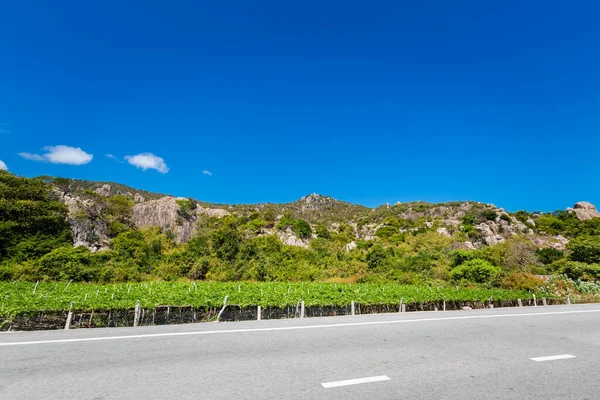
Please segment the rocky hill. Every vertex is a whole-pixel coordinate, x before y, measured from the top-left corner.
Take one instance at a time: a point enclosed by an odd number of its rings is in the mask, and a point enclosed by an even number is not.
[[[201,218],[219,218],[232,214],[238,217],[263,221],[251,235],[277,235],[285,245],[308,247],[310,241],[319,237],[319,227],[333,233],[344,233],[349,236],[348,249],[354,248],[357,241],[372,241],[389,239],[395,235],[412,234],[429,230],[446,237],[462,238],[455,244],[457,248],[471,249],[492,246],[505,241],[509,237],[519,235],[526,237],[539,248],[549,247],[562,250],[569,240],[567,233],[543,224],[547,215],[522,212],[512,214],[494,205],[468,201],[434,204],[423,202],[412,202],[381,206],[374,209],[341,201],[317,194],[310,194],[292,203],[280,204],[223,205],[201,202],[193,199],[177,198],[135,189],[120,184],[71,180],[58,180],[54,182],[56,192],[69,208],[69,222],[72,229],[75,246],[85,246],[94,251],[106,249],[120,224],[129,224],[137,228],[156,226],[174,236],[177,243],[187,242],[193,235]],[[599,218],[600,214],[591,203],[580,202],[565,211],[565,215],[584,221]],[[286,218],[306,221],[314,232],[306,238],[295,232],[292,226],[281,226],[280,222]],[[125,215],[116,215],[115,207],[121,211]],[[537,220],[541,221],[542,226],[538,226]]]

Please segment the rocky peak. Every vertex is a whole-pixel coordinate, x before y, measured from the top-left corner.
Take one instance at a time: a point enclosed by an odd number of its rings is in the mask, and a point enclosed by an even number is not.
[[[99,188],[95,189],[94,192],[102,196],[106,197],[110,197],[112,193],[111,192],[111,186],[108,184],[104,184]]]
[[[567,211],[574,214],[578,219],[582,221],[587,220],[594,218],[600,218],[600,212],[597,211],[596,207],[592,204],[588,202],[582,202],[584,201],[575,203],[574,208],[568,208]]]

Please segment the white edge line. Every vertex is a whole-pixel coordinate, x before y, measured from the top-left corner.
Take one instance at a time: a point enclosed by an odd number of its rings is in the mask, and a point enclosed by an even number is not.
[[[383,381],[388,381],[392,379],[387,376],[383,375],[381,376],[377,376],[361,378],[347,380],[322,383],[320,384],[325,388],[332,388],[344,386],[361,384],[368,383]]]
[[[206,335],[230,333],[242,333],[297,330],[319,329],[343,327],[395,324],[418,322],[449,321],[456,320],[486,319],[520,317],[559,315],[570,314],[593,313],[599,313],[600,309],[593,310],[584,310],[553,312],[540,312],[534,313],[512,314],[483,315],[439,318],[429,318],[398,320],[361,322],[334,324],[312,325],[284,327],[264,328],[254,328],[223,330],[182,332],[178,332],[116,336],[63,339],[0,343],[0,347],[7,346],[61,343],[90,342],[96,341],[162,337],[181,336]]]
[[[538,357],[531,358],[529,359],[538,362],[548,361],[559,360],[563,359],[576,358],[576,356],[569,354],[563,354],[559,355]]]

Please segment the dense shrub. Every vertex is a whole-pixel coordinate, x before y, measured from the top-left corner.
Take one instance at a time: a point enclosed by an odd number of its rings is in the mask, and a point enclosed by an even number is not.
[[[449,275],[452,280],[458,283],[477,283],[481,284],[485,283],[489,283],[499,275],[500,268],[494,266],[485,260],[478,259],[474,259],[465,262],[459,266],[450,271]]]
[[[495,211],[491,210],[486,210],[481,213],[481,215],[482,219],[490,221],[494,221],[498,216],[498,215]]]
[[[532,291],[544,285],[545,284],[545,280],[541,278],[530,273],[524,272],[515,272],[507,276],[502,279],[502,286],[507,289],[516,290],[528,290]]]
[[[600,236],[582,236],[584,237],[579,237],[572,240],[567,244],[567,247],[570,251],[569,260],[587,263],[600,263]]]
[[[557,249],[551,248],[545,248],[541,249],[537,249],[536,253],[539,261],[546,265],[551,264],[554,262],[559,260],[564,257],[564,252]]]
[[[481,253],[476,250],[455,250],[450,253],[450,255],[452,262],[452,267],[455,267],[461,265],[467,261],[472,260],[476,258],[481,258]]]
[[[556,262],[550,266],[555,272],[564,275],[573,280],[596,281],[600,280],[600,264],[590,264],[581,262],[560,260],[561,261]]]
[[[370,270],[379,270],[383,269],[388,265],[390,254],[382,245],[377,244],[372,247],[368,250],[366,257],[366,262]]]
[[[296,220],[293,225],[293,230],[300,238],[305,239],[310,238],[312,235],[312,229],[310,225],[306,221],[302,220]]]
[[[389,226],[384,226],[376,230],[375,236],[376,236],[383,239],[387,239],[391,237],[393,235],[399,232],[398,228],[394,226],[391,226],[387,225]]]

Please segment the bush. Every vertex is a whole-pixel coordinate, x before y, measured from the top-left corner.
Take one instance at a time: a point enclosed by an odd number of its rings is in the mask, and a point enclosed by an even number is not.
[[[164,261],[157,266],[153,271],[154,274],[160,278],[166,281],[173,281],[178,279],[182,277],[183,273],[182,269],[180,265],[172,262]]]
[[[237,255],[242,238],[238,231],[232,228],[226,227],[213,231],[211,238],[212,247],[218,258],[224,261],[233,261]]]
[[[563,258],[564,254],[563,252],[557,249],[551,248],[544,248],[536,250],[536,254],[539,261],[543,263],[544,265],[548,265]]]
[[[180,207],[178,211],[179,216],[184,219],[189,219],[195,215],[196,209],[198,202],[190,198],[186,200],[182,199],[177,199],[176,202]]]
[[[500,215],[500,219],[501,219],[509,223],[509,225],[512,221],[509,215],[504,213]]]
[[[544,285],[545,284],[545,280],[532,274],[525,272],[516,272],[512,274],[507,276],[502,279],[502,286],[507,289],[512,290],[527,290],[532,291]]]
[[[481,258],[480,252],[476,250],[455,250],[450,252],[450,256],[452,260],[452,267],[456,267],[461,265],[467,261],[472,260],[477,258]]]
[[[552,269],[558,273],[564,275],[573,280],[596,281],[600,280],[600,264],[590,264],[572,261],[563,261],[561,260],[551,265]]]
[[[326,225],[321,223],[316,226],[316,233],[319,238],[328,239],[332,238],[331,237],[331,235]]]
[[[389,254],[387,250],[379,244],[375,244],[367,253],[366,258],[366,262],[369,269],[374,271],[379,270],[383,268],[388,264],[389,258]]]
[[[91,254],[88,248],[82,247],[72,248],[74,247],[62,247],[56,249],[40,258],[37,262],[39,278],[61,281],[62,280],[85,281],[93,280],[95,277],[94,271],[90,267],[90,260]]]
[[[571,252],[568,259],[575,261],[586,263],[600,263],[600,236],[585,236],[583,237],[578,237],[570,241],[567,245],[567,247]]]
[[[498,216],[498,215],[495,211],[491,210],[486,210],[481,213],[481,218],[485,219],[483,220],[494,221]]]
[[[462,219],[463,224],[465,225],[472,226],[476,223],[477,219],[475,215],[473,214],[465,214]]]
[[[309,222],[307,222],[303,220],[298,220],[294,222],[293,226],[293,230],[300,238],[305,239],[310,238],[312,235],[312,229],[308,223]]]
[[[500,271],[500,268],[494,266],[485,260],[479,259],[474,259],[465,262],[461,265],[453,269],[449,274],[450,278],[455,282],[466,283],[477,283],[481,284],[485,283],[489,283],[496,278]]]
[[[391,226],[387,225],[389,226],[384,226],[376,230],[375,236],[376,236],[383,239],[387,239],[399,232],[398,228]]]

